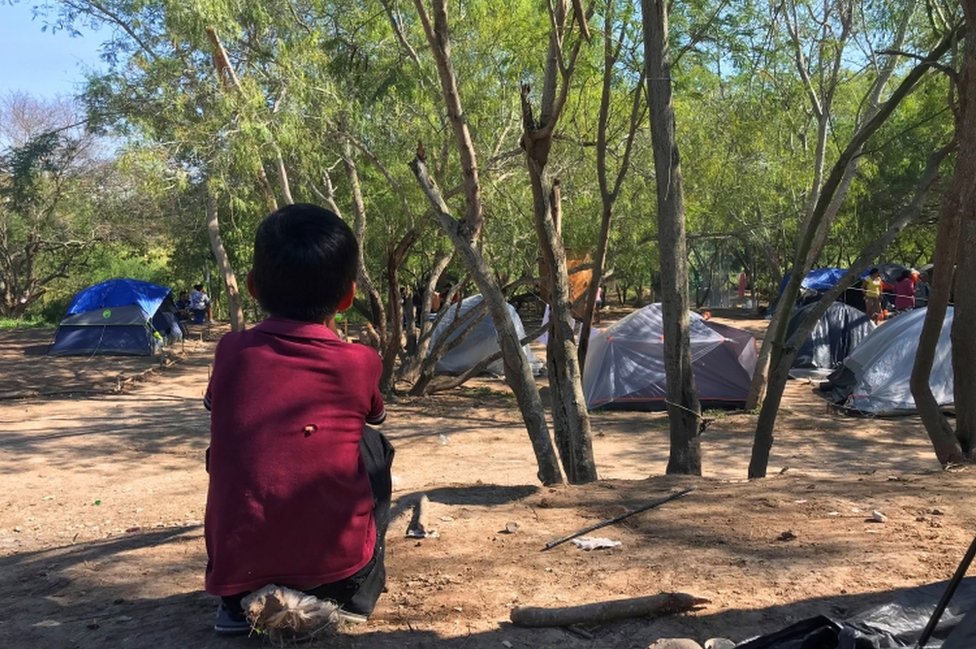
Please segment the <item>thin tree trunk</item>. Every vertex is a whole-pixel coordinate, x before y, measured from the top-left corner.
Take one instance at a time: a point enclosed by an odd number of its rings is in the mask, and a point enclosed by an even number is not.
[[[215,199],[208,190],[206,197],[206,220],[208,235],[213,253],[228,296],[228,310],[232,331],[242,331],[246,325],[242,308],[236,277],[223,244],[220,232],[218,211]]]
[[[665,345],[664,349],[670,436],[670,452],[667,473],[701,475],[700,409],[691,362],[686,234],[680,161],[675,135],[676,122],[673,107],[668,42],[668,10],[666,0],[642,0],[643,25],[646,69],[657,192],[659,250],[661,261],[661,295]]]
[[[590,284],[587,294],[582,325],[578,345],[578,358],[581,375],[585,370],[585,362],[596,305],[596,299],[603,282],[614,206],[624,179],[628,173],[633,147],[641,116],[646,108],[643,98],[643,86],[646,78],[643,69],[636,83],[624,151],[612,186],[609,180],[607,157],[609,142],[608,136],[610,105],[614,76],[614,67],[619,59],[626,25],[621,25],[620,34],[616,41],[612,38],[613,16],[613,3],[608,4],[604,35],[604,65],[598,123],[596,154],[597,175],[602,204],[600,230],[597,241]],[[603,294],[604,304],[610,296]]]
[[[946,35],[927,57],[908,73],[886,102],[855,132],[835,163],[824,185],[812,217],[808,221],[808,230],[798,237],[793,262],[793,269],[783,291],[769,327],[763,349],[768,352],[769,366],[775,367],[782,362],[790,311],[797,298],[805,272],[804,263],[812,257],[811,252],[821,227],[827,227],[827,217],[835,196],[847,173],[848,167],[867,141],[885,122],[902,100],[912,92],[930,67],[948,51],[954,39],[954,35]],[[754,449],[748,473],[750,478],[765,477],[768,448],[772,443],[776,413],[788,375],[788,371],[770,372],[764,403],[765,414],[760,413],[755,434]],[[770,407],[765,407],[767,399]]]
[[[234,90],[243,99],[244,93],[243,88],[218,35],[213,27],[208,27],[204,28],[213,48],[213,57],[218,73],[225,86]],[[257,166],[256,175],[259,187],[265,200],[266,205],[269,211],[277,210],[278,204],[263,164],[259,159]]]
[[[845,45],[851,34],[851,10],[849,5],[838,5],[835,9],[839,14],[841,28],[822,95],[818,91],[810,77],[799,36],[799,27],[795,2],[787,12],[786,24],[791,37],[797,70],[810,99],[811,109],[818,121],[813,178],[803,221],[797,239],[806,250],[806,255],[794,259],[792,275],[801,274],[800,281],[815,263],[827,239],[830,225],[834,220],[854,179],[864,144],[851,152],[841,178],[833,188],[823,183],[827,138],[831,125],[832,104],[838,82]],[[767,331],[774,333],[764,338],[746,402],[746,409],[755,408],[763,399],[772,382],[772,378],[767,376],[771,362],[775,362],[774,346],[782,344],[790,314],[777,309]],[[889,54],[866,98],[867,107],[861,119],[861,124],[869,124],[884,107],[877,102],[894,71],[897,57]],[[915,5],[914,1],[905,11],[890,48],[895,51],[901,48]],[[824,191],[829,189],[831,193],[825,208],[818,214]],[[823,21],[824,38],[837,39],[828,26],[828,21]],[[785,290],[778,306],[786,302]]]

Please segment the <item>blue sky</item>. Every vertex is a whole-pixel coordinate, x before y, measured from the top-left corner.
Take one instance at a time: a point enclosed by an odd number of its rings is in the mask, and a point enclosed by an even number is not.
[[[42,18],[33,19],[31,6],[39,2],[20,2],[11,6],[4,0],[0,0],[0,96],[16,91],[46,98],[58,96],[69,96],[77,93],[84,78],[83,72],[86,68],[99,67],[98,48],[103,39],[99,34],[88,32],[79,37],[73,37],[64,32],[53,33],[41,31],[44,23]]]

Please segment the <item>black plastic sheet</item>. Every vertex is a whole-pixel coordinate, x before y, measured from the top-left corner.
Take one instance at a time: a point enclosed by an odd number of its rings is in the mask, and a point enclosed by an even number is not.
[[[899,591],[893,595],[892,600],[875,606],[844,620],[837,620],[821,615],[797,622],[780,630],[736,645],[736,649],[892,649],[913,647],[930,619],[939,600],[946,589],[948,582],[941,582]],[[925,649],[976,649],[976,578],[967,578],[961,582],[944,613],[932,637],[925,645]]]

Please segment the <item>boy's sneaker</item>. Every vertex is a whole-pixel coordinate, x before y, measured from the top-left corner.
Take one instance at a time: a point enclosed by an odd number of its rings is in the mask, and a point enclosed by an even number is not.
[[[245,635],[251,632],[252,627],[243,614],[239,614],[232,612],[222,603],[218,607],[214,627],[214,631],[220,635]]]

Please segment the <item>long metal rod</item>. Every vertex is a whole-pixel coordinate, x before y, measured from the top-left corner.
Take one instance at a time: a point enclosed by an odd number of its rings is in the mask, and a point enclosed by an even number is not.
[[[680,491],[672,493],[665,497],[658,499],[640,507],[626,512],[617,516],[579,530],[570,534],[548,542],[541,551],[546,551],[563,543],[584,534],[618,522],[631,516],[654,508],[683,496],[695,490],[695,487],[689,487]]]
[[[948,604],[969,568],[976,554],[976,538],[975,536],[967,551],[953,576],[950,580],[928,623],[914,646],[914,649],[922,649],[928,641],[935,630]]]

